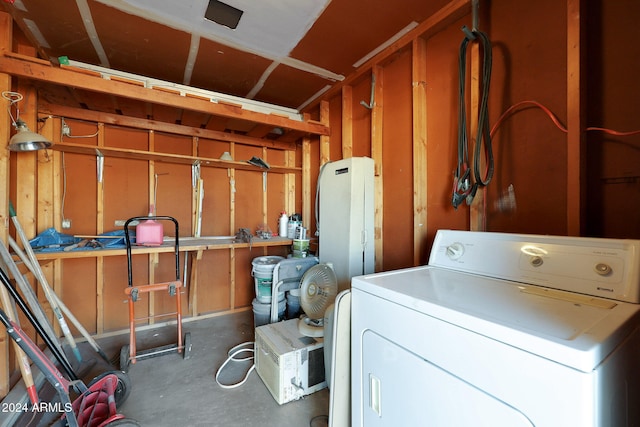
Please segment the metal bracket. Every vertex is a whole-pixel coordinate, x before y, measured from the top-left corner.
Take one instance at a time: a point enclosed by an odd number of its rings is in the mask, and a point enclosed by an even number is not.
[[[369,103],[364,102],[366,101],[361,101],[360,104],[364,106],[366,108],[371,110],[374,106],[375,102],[375,86],[376,78],[374,73],[372,73],[371,90],[370,99]]]
[[[97,177],[98,183],[102,183],[103,181],[104,165],[104,156],[102,152],[100,150],[96,149],[96,153]]]

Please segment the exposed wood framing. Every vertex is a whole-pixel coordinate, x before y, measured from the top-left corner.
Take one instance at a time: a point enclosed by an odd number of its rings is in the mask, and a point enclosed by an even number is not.
[[[285,201],[285,208],[286,212],[291,213],[295,212],[296,206],[295,194],[296,184],[296,175],[293,173],[289,173],[284,175]],[[295,167],[295,161],[296,153],[293,151],[288,151],[285,155],[285,165],[291,167]],[[302,140],[309,140],[306,137]]]
[[[41,101],[38,105],[39,110],[42,115],[48,115],[57,116],[107,124],[145,130],[152,130],[160,132],[190,136],[226,142],[233,142],[246,145],[265,147],[276,149],[288,150],[295,149],[295,144],[291,142],[283,142],[266,140],[244,135],[214,130],[197,128],[154,120],[136,118],[113,114],[75,108],[56,105],[51,104]]]
[[[424,262],[427,249],[427,194],[428,190],[427,183],[427,121],[426,84],[427,76],[426,39],[418,38],[412,43],[412,68],[413,138],[413,197],[414,213],[413,228],[414,232],[413,241],[414,265],[419,265]]]
[[[372,80],[375,75],[374,98],[374,104],[371,113],[371,155],[374,162],[374,237],[375,271],[383,271],[383,200],[383,169],[382,165],[383,155],[383,118],[384,112],[383,87],[384,83],[383,72],[383,67],[379,66],[375,66],[372,71]]]
[[[36,207],[42,196],[38,190],[47,191],[51,189],[51,182],[38,184],[40,188],[36,188],[36,173],[46,173],[46,166],[52,164],[41,153],[25,152],[18,152],[16,156],[16,181],[15,185],[16,193],[13,203],[18,217],[27,236],[33,235],[36,230],[36,220],[37,216]],[[20,119],[26,122],[29,129],[41,131],[37,125],[36,116],[37,106],[36,100],[37,94],[33,87],[19,83],[17,90],[25,98],[16,105],[20,110]],[[42,217],[45,222],[50,219]],[[16,114],[15,110],[11,113]],[[41,159],[44,163],[40,164]]]
[[[586,102],[587,90],[585,74],[585,20],[580,18],[586,13],[585,0],[567,0],[567,184],[567,235],[576,236],[584,235],[585,228],[586,182],[586,135],[584,130],[586,126]]]
[[[268,175],[266,171],[261,172],[262,178],[262,222],[266,224],[270,221],[267,215],[268,207]],[[261,158],[264,159],[268,164],[269,162],[267,155],[267,149],[263,147],[262,152]]]
[[[6,246],[9,233],[9,213],[8,204],[10,187],[9,184],[10,166],[8,146],[10,135],[10,128],[8,125],[0,126],[0,176],[6,178],[1,180],[0,191],[0,238]],[[9,338],[5,328],[0,328],[0,396],[4,396],[9,392],[10,386],[9,353]],[[11,49],[12,39],[12,20],[9,15],[5,13],[0,13],[0,49]],[[0,91],[11,91],[11,77],[4,73],[0,73]],[[4,124],[10,124],[9,111],[4,107],[0,109],[0,122]]]
[[[156,189],[155,184],[156,180],[155,161],[151,159],[148,163],[148,191],[149,197],[148,204],[149,206],[153,205],[154,212],[156,208],[154,202],[156,199]],[[158,253],[148,254],[148,283],[156,283],[155,278],[155,272],[157,265],[159,262],[159,257]],[[155,324],[155,292],[149,292],[147,301],[148,307],[149,324]],[[151,129],[148,133],[148,150],[152,152],[155,150],[155,132]]]
[[[348,85],[342,86],[342,159],[352,157],[353,149],[353,100],[352,87]]]
[[[302,139],[302,220],[303,224],[311,224],[311,206],[316,202],[312,199],[311,184],[311,174],[310,170],[311,166],[311,143],[310,138],[306,137]]]
[[[469,107],[470,113],[469,122],[469,146],[474,147],[478,144],[477,137],[481,90],[482,80],[480,52],[478,41],[469,43],[469,52],[470,61],[468,81],[469,93]],[[475,231],[486,231],[485,188],[479,185],[469,211],[470,217],[470,230]],[[485,170],[485,160],[482,155],[477,161],[481,171]],[[470,160],[475,162],[475,159]]]
[[[319,161],[320,167],[329,161],[330,161],[330,139],[328,135],[320,135],[320,157]],[[320,120],[324,125],[328,127],[330,121],[329,114],[329,101],[322,101],[320,104]]]
[[[98,76],[76,71],[70,68],[62,68],[52,65],[46,61],[27,56],[16,54],[5,50],[4,54],[0,56],[0,72],[27,79],[44,81],[60,85],[69,86],[95,92],[188,110],[202,112],[218,116],[241,119],[315,134],[328,134],[329,129],[316,122],[306,122],[294,120],[273,114],[266,114],[242,109],[237,106],[221,102],[217,103],[201,98],[182,96],[173,92],[155,90],[142,87],[125,81],[106,80]]]
[[[385,58],[389,57],[406,46],[413,42],[414,39],[421,37],[427,38],[441,30],[469,13],[471,9],[471,0],[452,0],[422,23],[363,64],[359,68],[349,75],[341,82],[336,84],[323,95],[322,99],[330,99],[337,95],[341,90],[343,86],[351,85],[355,82],[361,79],[363,75],[371,71],[374,66],[380,63]],[[313,102],[310,106],[315,106]]]

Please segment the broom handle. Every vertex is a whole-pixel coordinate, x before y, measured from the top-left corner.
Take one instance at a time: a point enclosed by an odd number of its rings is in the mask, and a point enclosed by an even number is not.
[[[51,325],[44,310],[40,304],[34,291],[20,271],[15,263],[8,250],[4,245],[0,245],[0,252],[5,263],[9,269],[24,297],[31,309],[35,318],[39,323],[49,339],[62,354],[64,354],[58,338]],[[8,241],[10,246],[27,266],[28,261],[25,256],[12,237],[8,235]]]
[[[68,317],[70,321],[86,339],[92,347],[106,362],[111,363],[108,357],[89,333],[78,320],[63,302],[57,294],[53,293],[52,294],[63,313]],[[16,245],[12,247],[16,253],[20,258],[30,272],[35,275],[35,272],[31,262],[27,259],[25,253]]]
[[[33,404],[37,404],[39,401],[37,390],[34,383],[29,360],[24,352],[20,347],[17,342],[14,341],[13,343],[16,356],[24,383],[30,399]],[[18,319],[8,293],[5,287],[0,287],[0,296],[4,310],[10,320],[17,324]]]

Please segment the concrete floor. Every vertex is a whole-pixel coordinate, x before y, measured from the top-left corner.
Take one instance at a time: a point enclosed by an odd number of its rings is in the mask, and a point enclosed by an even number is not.
[[[252,372],[245,384],[233,389],[224,389],[216,383],[215,374],[226,359],[228,350],[240,343],[254,341],[253,311],[247,311],[201,320],[183,322],[184,331],[190,333],[192,346],[190,358],[185,360],[182,356],[176,353],[141,360],[129,366],[128,370],[132,385],[130,397],[119,407],[119,412],[137,421],[143,426],[164,427],[184,426],[257,427],[322,427],[327,426],[328,405],[329,395],[326,388],[296,401],[278,405],[256,372]],[[152,330],[137,332],[138,349],[142,350],[176,342],[175,325]],[[99,345],[117,366],[121,347],[128,343],[128,333],[98,340]],[[221,384],[234,384],[242,379],[252,362],[234,362],[227,365],[219,377]],[[102,369],[110,369],[87,344],[83,343],[83,358],[91,358],[99,360],[83,378],[86,382]],[[41,425],[31,421],[22,425]]]

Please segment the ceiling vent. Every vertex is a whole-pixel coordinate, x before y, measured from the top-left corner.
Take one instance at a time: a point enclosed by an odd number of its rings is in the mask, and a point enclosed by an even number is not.
[[[210,0],[205,13],[205,18],[209,20],[232,29],[236,29],[240,20],[240,19],[244,12],[241,10],[217,0]]]

